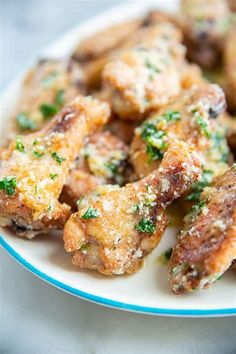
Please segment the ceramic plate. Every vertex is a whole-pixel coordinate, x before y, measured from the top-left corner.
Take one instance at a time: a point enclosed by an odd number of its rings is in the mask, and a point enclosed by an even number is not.
[[[18,261],[29,270],[47,282],[69,293],[100,304],[126,310],[150,314],[181,316],[223,316],[236,314],[236,272],[228,271],[223,278],[214,284],[210,289],[186,295],[176,296],[171,293],[167,281],[167,271],[166,266],[159,263],[157,259],[161,254],[173,244],[176,232],[175,228],[169,228],[165,234],[159,246],[147,260],[144,268],[132,276],[105,277],[94,272],[80,270],[71,264],[70,256],[64,252],[61,234],[39,237],[31,241],[24,240],[16,237],[5,229],[0,229],[2,246]],[[157,1],[153,2],[145,0],[145,2],[134,2],[116,7],[84,23],[71,31],[42,52],[39,56],[58,58],[67,57],[81,38],[107,26],[141,14],[151,8],[163,8],[168,11],[176,11],[178,5],[176,1]],[[0,133],[4,134],[6,123],[13,111],[20,89],[22,74],[6,89],[1,101]]]

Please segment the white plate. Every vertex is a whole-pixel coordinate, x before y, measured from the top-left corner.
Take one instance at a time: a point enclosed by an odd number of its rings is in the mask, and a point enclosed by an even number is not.
[[[47,282],[59,288],[72,294],[97,303],[121,309],[150,314],[181,316],[225,316],[236,314],[236,272],[228,271],[221,280],[217,282],[208,290],[201,291],[186,295],[176,296],[171,293],[168,285],[166,266],[157,263],[157,259],[159,255],[173,244],[176,230],[169,228],[156,251],[147,259],[146,266],[133,276],[121,276],[108,278],[92,272],[80,270],[71,264],[70,256],[64,252],[61,235],[38,237],[31,241],[17,238],[5,229],[0,229],[1,237],[1,245],[18,261],[29,270]],[[145,0],[145,3],[133,2],[114,8],[90,20],[71,31],[41,53],[40,56],[55,57],[65,57],[69,55],[79,39],[106,26],[138,15],[153,7],[153,2]],[[6,89],[1,101],[0,131],[3,135],[7,120],[11,115],[19,93],[22,75]],[[176,10],[178,1],[154,1],[156,6],[170,10]]]

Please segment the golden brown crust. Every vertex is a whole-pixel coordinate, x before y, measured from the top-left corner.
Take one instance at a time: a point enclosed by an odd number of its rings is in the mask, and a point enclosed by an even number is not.
[[[206,288],[220,277],[230,266],[232,262],[236,257],[236,164],[227,170],[223,176],[218,178],[212,186],[205,189],[202,195],[200,204],[187,216],[185,226],[178,239],[177,244],[174,249],[169,264],[169,278],[172,291],[177,294],[198,289]]]
[[[71,164],[75,159],[81,148],[85,137],[107,122],[110,112],[108,105],[87,97],[79,96],[68,105],[46,126],[39,132],[26,136],[18,137],[2,155],[2,159],[0,163],[0,179],[1,183],[0,206],[0,210],[1,224],[14,227],[16,224],[16,232],[21,235],[31,237],[35,234],[47,231],[50,228],[61,228],[66,219],[69,215],[69,207],[58,202],[59,197]],[[8,192],[9,182],[12,189]]]
[[[13,119],[11,129],[11,139],[15,136],[16,132],[22,134],[38,130],[47,124],[48,120],[52,118],[63,106],[73,99],[79,94],[85,93],[85,84],[84,75],[79,65],[73,61],[48,60],[44,59],[39,61],[26,75],[22,85],[20,96]]]
[[[135,135],[131,145],[131,159],[137,176],[140,178],[145,176],[156,168],[160,164],[161,156],[173,138],[193,144],[198,152],[205,153],[210,144],[210,134],[215,128],[216,122],[210,117],[215,117],[223,111],[225,107],[225,100],[223,91],[216,85],[203,84],[182,92],[180,96],[166,107],[156,113],[153,113],[140,127],[135,130]],[[155,133],[160,135],[158,140],[160,148],[155,147],[155,141],[149,140],[155,138]],[[204,124],[207,130],[203,130],[201,125]],[[153,133],[150,133],[149,127],[152,127]]]
[[[165,215],[163,211],[171,202],[182,194],[200,174],[200,159],[186,143],[176,142],[168,150],[159,169],[144,179],[134,183],[128,184],[124,188],[104,186],[97,189],[95,194],[87,196],[79,206],[79,211],[71,216],[65,226],[64,235],[65,249],[73,254],[72,262],[82,268],[96,269],[100,272],[107,275],[129,273],[136,271],[141,266],[144,257],[150,253],[159,242],[167,223]]]

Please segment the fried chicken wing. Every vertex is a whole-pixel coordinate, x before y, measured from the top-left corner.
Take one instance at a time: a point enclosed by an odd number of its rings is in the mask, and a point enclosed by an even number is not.
[[[107,131],[97,133],[91,136],[88,141],[82,149],[79,156],[76,161],[74,168],[70,171],[60,199],[66,202],[66,203],[75,207],[77,202],[81,197],[94,190],[98,185],[115,183],[120,185],[124,184],[127,166],[128,146],[115,136]]]
[[[199,176],[201,171],[201,161],[192,147],[185,143],[176,141],[169,147],[159,168],[144,179],[134,183],[128,184],[124,187],[112,186],[103,186],[99,188],[92,194],[83,199],[79,207],[79,211],[71,216],[65,226],[64,233],[65,251],[72,253],[72,262],[82,268],[94,269],[106,275],[129,273],[137,271],[142,264],[143,260],[157,245],[167,225],[167,219],[163,210],[175,199],[179,197]]]
[[[148,32],[143,34],[143,39],[139,38],[136,45],[134,45],[135,41],[132,42],[134,46],[129,49],[122,51],[119,56],[105,65],[102,75],[102,81],[103,89],[106,93],[108,102],[111,103],[113,111],[122,119],[139,120],[152,110],[157,109],[167,104],[171,98],[175,97],[179,94],[181,87],[181,79],[179,71],[179,67],[183,64],[185,51],[180,41],[179,31],[171,23],[161,23],[152,28],[152,35]]]
[[[184,42],[187,48],[187,55],[191,62],[193,61],[206,68],[210,68],[219,63],[222,55],[224,38],[230,25],[230,12],[226,3],[225,0],[182,0],[181,16],[182,18],[181,24],[184,35]]]
[[[81,148],[85,137],[107,122],[110,112],[108,105],[88,97],[79,96],[68,105],[46,126],[39,132],[29,135],[18,137],[11,144],[7,150],[2,154],[0,164],[0,225],[11,227],[17,234],[30,238],[39,233],[44,233],[53,228],[61,229],[70,213],[67,205],[58,203],[58,199],[66,179],[71,164],[75,159]]]
[[[236,116],[232,116],[229,114],[225,112],[225,113],[220,115],[218,121],[219,119],[220,124],[226,129],[226,133],[228,144],[230,147],[233,153],[236,155]]]
[[[225,45],[224,58],[224,62],[226,78],[226,83],[225,87],[226,97],[228,102],[229,108],[231,111],[236,113],[236,25],[228,34],[226,38]]]
[[[131,147],[131,160],[138,178],[142,178],[157,168],[162,158],[164,153],[173,139],[182,140],[194,145],[197,151],[206,154],[213,140],[214,131],[216,130],[217,123],[214,118],[222,112],[225,108],[225,99],[223,91],[216,85],[203,84],[203,85],[195,86],[188,90],[182,92],[180,96],[166,107],[156,113],[154,113],[135,130],[135,135]]]
[[[207,187],[202,194],[200,203],[194,206],[191,212],[187,215],[184,228],[181,232],[178,238],[177,243],[173,250],[169,265],[169,279],[172,291],[176,294],[180,294],[184,292],[208,287],[220,277],[230,266],[232,262],[236,257],[236,165],[233,165],[223,176],[219,177],[211,187]]]
[[[76,63],[72,61],[68,62],[56,60],[40,60],[36,66],[28,72],[24,80],[20,97],[16,110],[17,112],[14,118],[12,130],[15,137],[15,131],[22,133],[26,132],[28,133],[40,129],[67,103],[73,99],[79,94],[83,94],[85,91],[85,84],[83,74],[80,66]]]

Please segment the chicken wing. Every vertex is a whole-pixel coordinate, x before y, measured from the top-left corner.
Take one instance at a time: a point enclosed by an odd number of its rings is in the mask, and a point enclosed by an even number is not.
[[[181,78],[179,68],[183,63],[185,51],[180,41],[179,31],[171,23],[161,23],[152,28],[152,37],[148,31],[141,40],[139,37],[139,42],[130,49],[125,50],[120,53],[119,57],[105,65],[102,75],[102,82],[103,90],[106,94],[108,102],[110,102],[113,110],[121,119],[141,120],[146,114],[152,110],[157,109],[167,104],[171,98],[175,97],[179,94],[181,87]]]
[[[182,0],[181,16],[182,18],[181,24],[184,35],[184,42],[187,47],[187,55],[190,60],[195,62],[205,68],[209,68],[219,63],[222,55],[224,38],[230,25],[230,12],[225,0]]]
[[[39,233],[44,233],[53,228],[62,228],[66,220],[69,216],[69,208],[67,205],[58,203],[58,199],[65,181],[71,164],[75,159],[81,148],[85,137],[107,122],[110,112],[108,105],[88,97],[79,96],[68,105],[42,130],[34,134],[18,137],[1,156],[0,167],[0,225],[11,227],[18,235],[30,238]]]
[[[173,250],[169,265],[169,279],[172,291],[176,294],[208,287],[220,277],[230,266],[232,262],[236,257],[236,165],[233,165],[223,176],[219,177],[211,187],[207,187],[202,194],[200,203],[195,205],[191,211],[186,217],[185,225],[178,238],[177,243]]]
[[[40,60],[36,66],[28,72],[24,80],[20,97],[14,118],[12,129],[13,134],[15,137],[15,130],[21,134],[25,132],[29,133],[30,132],[41,129],[64,105],[73,99],[79,94],[83,94],[85,91],[85,86],[83,74],[80,66],[76,63],[72,61],[68,62],[56,60]]]
[[[138,178],[142,178],[157,168],[164,154],[170,143],[174,138],[185,141],[194,145],[197,151],[204,153],[204,155],[208,154],[208,149],[215,141],[214,137],[217,126],[217,122],[213,119],[225,109],[225,99],[223,91],[216,85],[203,84],[203,85],[195,86],[188,90],[182,92],[180,96],[166,107],[156,113],[154,113],[135,130],[135,135],[131,147],[131,160]]]
[[[232,112],[236,113],[236,25],[228,34],[226,38],[225,44],[224,59],[225,72],[226,76],[226,81],[225,90],[229,108]]]
[[[124,187],[112,186],[103,186],[99,188],[92,194],[84,198],[79,206],[79,211],[71,216],[64,228],[64,239],[66,251],[72,253],[72,262],[82,268],[94,269],[106,275],[129,273],[137,271],[142,264],[143,260],[157,245],[167,225],[167,219],[163,210],[175,199],[179,197],[199,176],[201,172],[201,161],[192,147],[185,143],[176,141],[169,147],[159,168],[144,179],[134,183],[128,184]]]
[[[107,131],[97,133],[91,136],[88,141],[82,149],[79,156],[76,160],[74,168],[69,173],[60,199],[72,206],[75,207],[77,202],[81,197],[94,190],[98,185],[115,183],[120,185],[124,184],[127,167],[128,147],[118,138]]]

